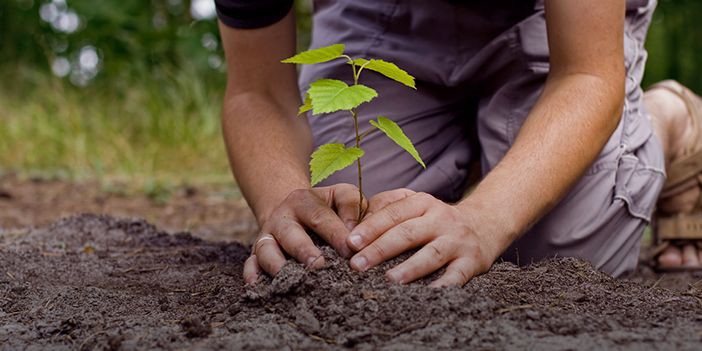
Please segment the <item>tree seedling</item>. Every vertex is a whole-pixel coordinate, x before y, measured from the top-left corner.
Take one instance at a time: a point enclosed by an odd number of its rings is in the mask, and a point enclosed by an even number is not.
[[[340,111],[348,111],[353,121],[355,129],[355,145],[349,147],[340,143],[333,143],[321,145],[317,150],[312,153],[310,163],[311,185],[314,186],[334,173],[350,166],[356,161],[357,166],[359,198],[358,222],[362,220],[364,214],[363,205],[362,168],[361,161],[364,151],[361,147],[361,143],[366,136],[374,130],[379,130],[407,152],[424,168],[426,167],[417,150],[398,124],[383,116],[379,116],[374,120],[370,120],[370,126],[364,132],[360,131],[357,110],[359,106],[372,100],[379,95],[374,89],[358,83],[360,76],[364,69],[374,71],[411,88],[416,89],[414,78],[395,64],[378,59],[352,58],[344,53],[345,47],[342,43],[303,52],[280,62],[296,64],[316,64],[338,59],[345,59],[350,66],[353,76],[353,86],[341,80],[323,78],[311,83],[308,90],[304,96],[304,103],[299,109],[298,115],[302,115],[311,110],[313,115],[325,114]]]

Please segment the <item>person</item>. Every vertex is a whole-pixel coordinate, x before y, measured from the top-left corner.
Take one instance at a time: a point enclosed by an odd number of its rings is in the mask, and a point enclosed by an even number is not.
[[[321,78],[349,79],[347,64],[340,60],[302,67],[298,78],[294,67],[279,62],[295,53],[296,39],[292,0],[216,0],[228,70],[228,81],[223,106],[223,132],[233,173],[262,230],[243,271],[245,282],[254,283],[264,272],[275,276],[286,262],[286,254],[313,269],[324,266],[324,258],[306,230],[314,232],[349,261],[352,268],[362,272],[406,251],[418,249],[411,257],[385,272],[390,282],[407,283],[446,267],[432,286],[461,285],[502,259],[524,264],[556,256],[578,257],[617,277],[636,267],[643,230],[649,223],[665,181],[665,168],[699,151],[700,124],[689,108],[698,98],[675,82],[665,82],[644,94],[640,86],[646,59],[644,41],[655,5],[655,0],[544,0],[448,1],[391,0],[315,1],[312,48],[343,42],[350,57],[381,58],[395,63],[417,78],[416,92],[369,72],[361,82],[378,90],[379,98],[358,110],[361,124],[382,113],[400,124],[428,164],[425,171],[389,140],[370,134],[364,142],[364,179],[366,215],[361,223],[356,222],[358,202],[354,166],[337,173],[312,189],[307,167],[312,149],[327,142],[350,143],[353,136],[351,119],[340,113],[306,119],[296,117],[302,94],[311,81]],[[693,174],[666,191],[660,205],[672,219],[679,213],[694,212],[701,192]],[[699,267],[702,256],[692,241],[670,240],[657,262],[663,267]],[[479,161],[483,177],[467,196],[469,167]]]

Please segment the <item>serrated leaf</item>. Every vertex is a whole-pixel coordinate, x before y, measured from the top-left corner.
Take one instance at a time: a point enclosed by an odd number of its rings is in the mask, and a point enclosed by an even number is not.
[[[364,69],[368,69],[379,73],[387,77],[412,88],[416,90],[415,82],[415,78],[393,63],[377,59],[372,59],[370,60],[359,58],[354,60],[354,65],[361,66],[365,64]]]
[[[309,93],[306,93],[305,96],[303,105],[302,105],[299,107],[298,116],[303,114],[308,111],[312,109],[311,100]]]
[[[426,166],[410,139],[407,137],[398,124],[387,118],[379,116],[377,121],[371,120],[370,123],[375,127],[384,132],[389,138],[406,151],[424,168],[426,168]]]
[[[287,59],[280,61],[283,63],[308,64],[313,64],[325,62],[338,58],[342,56],[346,45],[340,44],[335,44],[328,46],[302,52]]]
[[[347,148],[342,144],[326,144],[320,146],[311,156],[310,166],[311,180],[311,185],[314,186],[334,173],[351,165],[358,159],[364,155],[364,151],[357,147],[351,147]]]
[[[325,113],[329,113],[341,110],[349,110],[357,107],[363,103],[370,101],[377,96],[377,92],[371,88],[361,85],[356,85],[350,86],[342,81],[331,79],[321,79],[310,84],[308,92],[313,110],[313,114]]]

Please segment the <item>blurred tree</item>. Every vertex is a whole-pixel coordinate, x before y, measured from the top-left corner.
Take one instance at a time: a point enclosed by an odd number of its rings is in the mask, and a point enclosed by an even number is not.
[[[214,79],[218,83],[222,84],[223,58],[214,11],[213,0],[104,0],[97,2],[90,0],[1,0],[0,5],[0,63],[0,70],[13,70],[17,65],[28,66],[36,70],[62,77],[79,86],[102,82],[119,90],[121,84],[128,84],[134,79],[159,79],[175,70],[187,69],[206,80]],[[649,58],[644,86],[666,78],[676,79],[702,93],[702,26],[696,16],[702,12],[702,0],[660,0],[647,43]],[[309,42],[311,0],[298,0],[296,4],[300,32],[298,45],[304,49]]]
[[[0,62],[10,62],[14,65],[25,65],[69,79],[74,84],[80,86],[86,85],[93,80],[113,83],[127,79],[159,78],[160,74],[179,68],[197,71],[204,79],[220,76],[223,69],[223,59],[212,0],[103,0],[97,3],[90,0],[2,0],[0,4]]]
[[[666,79],[675,79],[702,94],[702,25],[698,17],[702,10],[702,1],[696,0],[660,0],[647,39],[646,47],[649,53],[649,57],[647,65],[644,86]]]

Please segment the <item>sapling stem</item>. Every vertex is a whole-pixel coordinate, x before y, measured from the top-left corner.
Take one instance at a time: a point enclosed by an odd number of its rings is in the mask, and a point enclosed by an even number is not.
[[[328,113],[344,110],[350,113],[354,123],[355,139],[355,146],[347,146],[341,143],[330,143],[322,145],[312,153],[310,163],[311,186],[314,186],[335,172],[350,166],[356,161],[357,168],[359,200],[358,209],[358,223],[363,220],[365,213],[363,202],[364,198],[363,187],[362,163],[361,159],[365,153],[360,146],[365,137],[375,130],[381,131],[395,143],[413,156],[421,166],[426,168],[415,147],[396,122],[382,116],[377,116],[376,120],[368,120],[372,127],[361,132],[359,126],[358,106],[370,101],[379,95],[375,90],[359,83],[359,78],[364,69],[373,71],[416,90],[414,78],[395,64],[378,59],[354,58],[344,54],[345,45],[341,44],[334,44],[329,46],[303,52],[281,61],[285,63],[302,64],[314,64],[326,62],[340,58],[344,58],[351,67],[353,75],[353,83],[352,87],[342,80],[323,78],[311,83],[298,113],[302,114],[311,110],[313,114]]]
[[[357,160],[358,180],[359,198],[359,202],[358,217],[357,222],[360,223],[363,218],[364,213],[363,208],[363,198],[362,175],[362,170],[361,159],[360,156]],[[356,136],[355,141],[355,146],[360,148],[361,136],[359,133],[358,117],[355,109],[352,109],[351,112],[354,121],[355,133]]]
[[[362,141],[368,134],[369,134],[375,130],[375,127],[372,127],[368,129],[360,134],[360,137]]]
[[[357,223],[360,223],[363,218],[364,213],[363,208],[363,198],[362,173],[362,168],[361,159],[360,157],[356,160],[357,166],[358,183],[359,197],[358,214]],[[358,116],[355,108],[350,110],[353,119],[355,132],[355,146],[360,149],[360,145],[362,137],[359,132]],[[353,72],[354,81],[354,85],[358,85],[358,81],[360,73],[363,67],[358,70],[356,69],[356,65],[351,57],[346,56],[346,57],[351,65]]]

